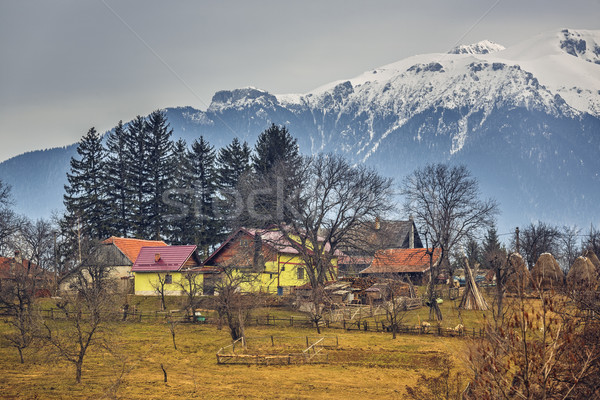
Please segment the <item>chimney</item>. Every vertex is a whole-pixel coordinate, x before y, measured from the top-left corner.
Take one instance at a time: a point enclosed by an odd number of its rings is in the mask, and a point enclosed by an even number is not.
[[[21,254],[22,253],[18,250],[17,249],[14,253],[14,258],[17,263],[22,264],[23,260]]]
[[[155,253],[155,262],[159,262],[161,259],[161,254],[159,253]]]
[[[415,234],[414,229],[414,221],[412,216],[413,215],[409,216],[410,227],[409,242],[409,247],[410,249],[414,249],[414,238]]]

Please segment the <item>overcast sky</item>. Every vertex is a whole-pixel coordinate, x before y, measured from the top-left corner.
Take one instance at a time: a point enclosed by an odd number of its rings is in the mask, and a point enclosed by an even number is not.
[[[65,145],[76,142],[93,125],[102,133],[113,127],[120,119],[127,121],[139,114],[145,115],[158,108],[188,105],[205,110],[216,90],[252,86],[274,93],[304,93],[330,81],[352,77],[364,71],[417,54],[447,51],[456,45],[488,39],[507,46],[542,32],[561,28],[600,29],[600,0],[560,0],[362,1],[176,1],[128,1],[106,0],[20,1],[0,0],[0,161],[26,151]]]

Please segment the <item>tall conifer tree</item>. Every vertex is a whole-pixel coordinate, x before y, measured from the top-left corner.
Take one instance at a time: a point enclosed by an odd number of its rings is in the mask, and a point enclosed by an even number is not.
[[[215,153],[214,148],[201,136],[199,140],[194,141],[191,147],[191,151],[189,157],[191,166],[190,171],[191,187],[194,192],[194,200],[193,211],[195,215],[194,243],[198,246],[203,256],[208,256],[211,247],[220,241],[219,232],[219,226],[220,222],[215,212],[216,183],[215,168]]]
[[[235,189],[239,181],[241,176],[247,173],[251,170],[250,160],[251,150],[247,142],[241,143],[238,138],[234,138],[230,144],[225,147],[220,149],[217,158],[218,164],[216,172],[217,176],[217,182],[220,189],[231,190]]]
[[[146,134],[148,154],[149,158],[146,160],[146,164],[148,172],[148,192],[147,215],[149,237],[159,241],[167,234],[167,222],[165,217],[168,213],[168,205],[164,202],[163,197],[170,186],[170,181],[172,177],[172,163],[173,143],[171,139],[172,134],[172,130],[168,124],[165,112],[161,110],[153,111],[148,117],[146,124]]]
[[[193,206],[193,191],[191,186],[190,169],[191,168],[188,148],[186,143],[183,139],[179,139],[175,144],[172,158],[173,168],[173,176],[171,182],[169,201],[173,203],[169,212],[169,240],[172,245],[184,245],[194,243],[194,230],[195,220]]]
[[[109,133],[106,143],[108,153],[104,177],[107,203],[107,212],[106,217],[107,221],[110,225],[109,233],[112,234],[127,237],[130,231],[130,211],[133,192],[130,180],[130,162],[127,150],[126,137],[126,131],[121,120],[113,131]]]
[[[270,220],[283,219],[284,222],[291,222],[289,213],[281,213],[282,208],[286,200],[294,191],[299,189],[302,183],[300,179],[300,170],[302,163],[302,159],[296,139],[292,137],[290,133],[286,127],[272,124],[269,128],[260,134],[255,145],[255,153],[253,157],[253,168],[256,174],[257,184],[263,188],[263,192],[260,197],[255,198],[254,204],[247,205],[254,209],[261,218],[248,218],[247,225],[262,226]]]
[[[299,147],[295,138],[293,138],[288,129],[284,126],[280,126],[273,124],[260,134],[255,145],[255,155],[252,157],[254,170],[260,175],[264,175],[268,173],[275,167],[278,162],[283,162],[291,167],[298,166],[301,161],[301,157],[299,153]]]
[[[232,142],[225,147],[220,149],[217,158],[216,176],[218,189],[220,194],[218,207],[225,226],[226,224],[231,229],[235,229],[238,221],[238,214],[243,211],[243,204],[240,204],[242,199],[240,195],[242,188],[237,186],[241,180],[250,178],[252,168],[250,163],[251,151],[249,146],[245,141],[242,145],[238,138],[234,138]],[[237,208],[242,206],[242,211]]]
[[[138,238],[147,238],[149,232],[146,216],[148,212],[147,208],[149,193],[149,174],[147,164],[149,157],[149,153],[147,141],[147,132],[145,126],[145,119],[138,115],[135,119],[128,123],[125,136],[125,143],[126,151],[128,176],[127,180],[131,196],[131,200],[129,212],[130,231],[132,235]]]
[[[64,203],[67,211],[67,217],[63,222],[64,227],[68,226],[67,230],[72,234],[81,234],[93,239],[101,239],[108,235],[107,223],[104,216],[106,211],[106,202],[104,196],[105,190],[104,186],[103,171],[105,164],[105,150],[102,145],[100,136],[93,126],[80,141],[77,148],[78,158],[72,157],[70,163],[70,170],[67,174],[68,183],[65,187]]]

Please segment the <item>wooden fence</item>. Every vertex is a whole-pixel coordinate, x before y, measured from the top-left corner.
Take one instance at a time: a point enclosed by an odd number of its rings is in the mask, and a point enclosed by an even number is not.
[[[261,339],[269,339],[272,347],[276,346],[275,342],[280,343],[285,343],[288,348],[290,339],[297,339],[300,337],[291,337],[269,336],[271,337],[253,338],[241,338],[219,349],[216,354],[218,364],[241,364],[270,365],[293,364],[318,363],[326,363],[330,360],[325,350],[328,348],[337,348],[339,343],[337,336],[325,336],[317,338],[314,341],[306,335],[306,348],[300,352],[287,352],[279,353],[267,351],[269,346],[260,346]]]

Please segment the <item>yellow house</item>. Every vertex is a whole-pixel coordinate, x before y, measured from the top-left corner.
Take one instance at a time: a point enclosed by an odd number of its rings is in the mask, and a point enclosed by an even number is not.
[[[132,268],[134,275],[136,295],[158,295],[160,290],[164,290],[164,295],[181,295],[183,292],[182,284],[190,284],[186,276],[192,276],[191,280],[198,290],[198,294],[202,294],[204,282],[204,275],[199,267],[201,263],[196,251],[196,246],[192,245],[186,246],[142,247],[136,260]]]
[[[240,286],[242,291],[257,291],[269,293],[276,293],[280,295],[291,292],[293,288],[307,284],[309,280],[305,263],[296,249],[289,242],[278,229],[256,229],[240,228],[227,238],[221,246],[206,259],[203,264],[205,267],[225,269],[231,271],[231,277],[245,276]],[[331,266],[328,279],[334,282],[337,278],[337,256],[333,256],[330,261]]]

